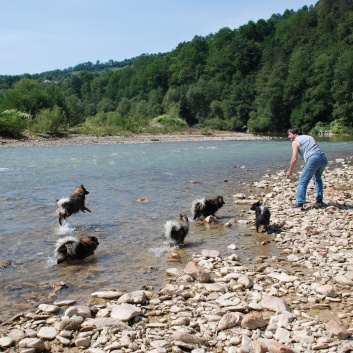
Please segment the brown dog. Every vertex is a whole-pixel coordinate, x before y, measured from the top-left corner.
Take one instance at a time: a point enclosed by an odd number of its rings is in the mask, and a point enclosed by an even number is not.
[[[223,199],[223,196],[217,196],[216,198],[212,199],[207,199],[203,198],[198,200],[193,201],[192,207],[191,208],[191,212],[193,216],[193,220],[202,216],[203,217],[205,218],[211,215],[215,217],[215,214],[225,203]]]
[[[62,221],[64,220],[73,214],[77,213],[80,211],[84,212],[86,211],[91,212],[85,205],[85,195],[90,194],[83,185],[79,185],[74,191],[69,198],[63,198],[57,201],[57,211],[59,214],[59,224],[62,225]]]
[[[93,236],[89,236],[83,237],[79,239],[73,236],[67,236],[58,240],[56,246],[55,253],[55,257],[57,261],[57,264],[61,263],[65,261],[76,260],[82,260],[87,257],[93,254],[99,243],[97,238]]]

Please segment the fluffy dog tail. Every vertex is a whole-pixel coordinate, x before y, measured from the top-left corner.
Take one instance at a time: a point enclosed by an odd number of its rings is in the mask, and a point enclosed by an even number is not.
[[[57,201],[57,211],[59,215],[59,224],[62,225],[62,220],[65,219],[69,216],[69,213],[67,207],[70,201],[70,198],[62,198]]]
[[[193,201],[191,208],[191,212],[194,220],[198,217],[202,216],[201,215],[202,210],[204,210],[206,200],[204,196],[203,198],[199,199]]]
[[[77,247],[78,247],[79,243],[79,239],[73,236],[66,236],[66,237],[59,239],[56,244],[55,255],[56,261],[57,259],[57,264],[64,262],[67,258],[75,256]]]
[[[176,231],[180,230],[181,227],[180,223],[175,220],[169,220],[165,223],[164,227],[165,235],[165,239],[169,242],[171,243],[175,241],[171,238],[171,236],[172,230],[175,229]]]

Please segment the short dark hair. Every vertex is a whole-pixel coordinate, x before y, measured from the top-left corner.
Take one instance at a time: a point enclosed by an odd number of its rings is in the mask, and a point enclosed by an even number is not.
[[[293,127],[288,129],[288,133],[291,133],[297,135],[302,135],[302,134],[301,130],[297,127]]]

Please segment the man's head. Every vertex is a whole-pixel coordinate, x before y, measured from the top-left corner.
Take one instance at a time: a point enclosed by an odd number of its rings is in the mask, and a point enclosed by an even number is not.
[[[288,138],[292,141],[297,137],[295,136],[301,135],[302,135],[302,134],[301,130],[297,127],[293,127],[289,129],[288,130]]]

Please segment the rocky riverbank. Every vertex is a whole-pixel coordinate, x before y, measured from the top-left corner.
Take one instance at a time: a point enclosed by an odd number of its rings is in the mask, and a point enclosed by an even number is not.
[[[325,193],[325,206],[319,209],[312,208],[315,193],[312,185],[309,186],[307,203],[304,211],[289,208],[295,199],[296,180],[284,179],[285,171],[264,175],[262,180],[251,185],[254,192],[250,195],[234,194],[234,202],[244,204],[244,216],[234,221],[246,223],[253,228],[254,216],[248,205],[261,196],[261,200],[270,210],[272,215],[269,233],[263,243],[276,242],[281,251],[280,256],[263,255],[242,263],[239,259],[237,244],[228,244],[234,254],[222,257],[222,249],[207,249],[193,255],[193,260],[183,268],[174,267],[166,269],[166,285],[155,294],[152,288],[144,288],[125,294],[117,288],[98,288],[93,292],[90,303],[77,303],[71,300],[53,301],[39,304],[36,310],[19,314],[2,324],[0,328],[0,346],[3,352],[65,352],[110,353],[147,352],[151,353],[182,352],[204,353],[209,352],[223,353],[262,352],[349,352],[353,350],[352,332],[353,276],[353,184],[353,172],[352,159],[332,161],[324,175]],[[176,250],[170,257],[178,257]]]
[[[91,144],[125,144],[148,143],[169,142],[192,141],[230,140],[246,140],[269,139],[269,137],[256,135],[245,133],[220,132],[207,134],[203,134],[198,132],[188,132],[190,133],[166,134],[139,134],[104,136],[92,135],[83,135],[77,134],[69,135],[66,137],[55,137],[43,134],[36,136],[27,136],[26,138],[18,139],[0,139],[0,147],[21,147],[44,146],[84,145]]]

